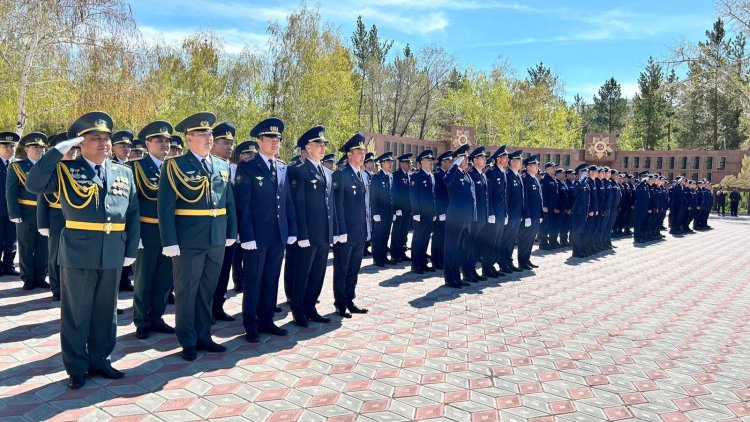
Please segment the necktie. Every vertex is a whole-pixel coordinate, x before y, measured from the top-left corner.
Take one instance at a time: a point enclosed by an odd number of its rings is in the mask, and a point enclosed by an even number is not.
[[[102,168],[102,166],[97,164],[96,166],[95,164],[95,172],[102,182],[102,184],[106,184],[105,180],[105,176],[104,171]]]
[[[270,159],[268,161],[270,168],[270,169],[272,176],[272,178],[275,182],[277,179],[277,174],[273,159],[268,158]]]
[[[364,184],[364,182],[360,171],[357,171],[355,172],[361,182]]]
[[[324,186],[325,188],[327,180],[326,179],[325,174],[321,165],[318,165],[318,171],[323,180]]]
[[[201,160],[202,165],[204,170],[206,171],[208,175],[210,175],[212,174],[210,169],[208,166],[207,160],[205,158]]]

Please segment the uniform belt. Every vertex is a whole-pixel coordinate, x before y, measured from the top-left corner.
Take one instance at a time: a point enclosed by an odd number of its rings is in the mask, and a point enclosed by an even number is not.
[[[97,223],[74,221],[66,221],[66,228],[79,230],[98,231],[105,232],[107,235],[111,232],[117,232],[125,230],[125,223]]]
[[[226,208],[222,208],[218,209],[175,209],[175,215],[180,216],[208,216],[215,217],[223,215],[226,215]]]
[[[60,209],[62,208],[60,203],[49,203],[49,207],[51,208]]]
[[[143,223],[156,224],[160,223],[159,222],[158,218],[154,218],[142,216],[141,215],[140,220]]]
[[[23,205],[32,206],[37,206],[37,201],[22,199],[18,199],[18,203]]]

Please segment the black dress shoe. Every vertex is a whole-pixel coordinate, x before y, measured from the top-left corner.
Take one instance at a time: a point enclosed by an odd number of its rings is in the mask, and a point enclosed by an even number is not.
[[[136,330],[135,334],[138,339],[145,339],[149,338],[150,334],[150,327],[141,326],[136,328]]]
[[[235,285],[234,287],[234,291],[238,293],[242,293],[244,290],[243,286],[241,285]]]
[[[509,266],[509,267],[511,271],[516,272],[522,272],[523,270],[519,268],[512,265]]]
[[[387,259],[383,262],[388,265],[394,265],[398,263],[398,260],[391,259]]]
[[[52,297],[53,301],[60,301],[60,295],[58,294],[53,294]]]
[[[195,347],[185,347],[187,348],[183,348],[181,355],[182,358],[187,361],[194,361],[197,357],[197,352]]]
[[[435,268],[428,265],[427,265],[422,268],[422,270],[428,272],[435,272],[436,270]]]
[[[347,311],[346,308],[338,306],[335,307],[335,308],[338,315],[344,318],[352,318],[352,314]]]
[[[157,320],[159,321],[152,322],[151,327],[150,326],[151,331],[167,334],[173,334],[175,333],[175,329],[167,324],[162,320]]]
[[[199,343],[196,345],[196,349],[212,353],[222,353],[227,351],[227,348],[224,346],[211,341],[203,343]]]
[[[32,290],[36,287],[35,286],[33,282],[24,282],[22,289],[25,290]]]
[[[519,267],[524,270],[532,270],[532,267],[525,263],[521,264],[519,264]]]
[[[20,276],[20,272],[16,271],[16,270],[12,268],[10,269],[6,269],[2,271],[2,274],[8,276]]]
[[[38,280],[34,282],[35,287],[46,288],[50,288],[50,287],[49,283],[44,280]]]
[[[174,304],[175,302],[175,297],[174,293],[170,292],[167,299],[167,303],[170,304]]]
[[[309,324],[307,318],[303,318],[298,316],[293,316],[293,320],[296,325],[304,328],[309,326]]]
[[[224,321],[231,322],[237,320],[232,316],[228,315],[225,311],[221,310],[221,311],[214,313],[213,318],[218,321]]]
[[[434,269],[439,270],[443,270],[445,266],[437,264],[433,264]]]
[[[84,375],[70,375],[68,381],[68,385],[69,389],[74,390],[82,388],[85,384],[86,380]]]
[[[119,307],[116,311],[117,315],[122,315],[124,314],[124,310],[123,309],[119,309]]]
[[[468,286],[469,286],[472,284],[462,280],[461,279],[458,283],[459,285],[463,287]]]
[[[108,365],[101,368],[93,369],[89,369],[89,375],[93,376],[98,375],[104,378],[111,379],[119,379],[124,377],[126,375],[121,371],[118,370]]]
[[[412,268],[411,271],[412,273],[417,274],[424,274],[424,271],[420,269],[416,269]]]
[[[386,265],[385,263],[381,262],[374,262],[373,265],[379,267],[385,267]]]
[[[274,325],[268,325],[270,326],[259,327],[258,330],[259,332],[277,336],[286,336],[289,332],[285,329],[281,328]]]
[[[485,276],[480,275],[476,272],[475,271],[473,275],[472,273],[473,278],[479,281],[486,281],[488,278]]]
[[[245,337],[246,341],[250,343],[259,343],[259,336],[256,334],[249,334],[249,333],[245,335]]]
[[[360,308],[355,305],[356,304],[352,304],[346,307],[353,314],[366,314],[370,311],[369,310],[365,308]]]
[[[539,266],[532,263],[533,262],[527,261],[527,265],[533,268],[538,268]]]
[[[119,286],[119,290],[120,292],[127,291],[134,291],[134,286],[130,283],[125,283],[127,284],[122,284]]]
[[[465,283],[478,283],[479,281],[480,280],[473,278],[475,277],[468,276],[470,277],[464,277],[462,281]]]
[[[330,323],[332,319],[325,317],[321,316],[321,315],[316,312],[308,314],[307,318],[311,321],[321,323]]]

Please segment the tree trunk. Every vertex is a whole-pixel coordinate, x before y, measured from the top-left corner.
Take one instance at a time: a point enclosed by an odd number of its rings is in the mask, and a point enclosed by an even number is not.
[[[20,137],[23,133],[25,128],[27,114],[26,113],[26,101],[27,91],[31,74],[33,61],[37,51],[40,39],[42,35],[42,26],[40,22],[41,18],[41,2],[36,9],[36,18],[34,24],[34,33],[28,45],[21,70],[17,116],[17,123],[16,132]]]

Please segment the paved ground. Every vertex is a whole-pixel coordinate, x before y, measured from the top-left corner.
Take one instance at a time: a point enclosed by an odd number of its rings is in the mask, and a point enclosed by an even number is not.
[[[3,278],[0,284],[0,411],[1,420],[197,420],[202,419],[300,421],[336,420],[387,421],[437,418],[461,421],[568,420],[618,420],[709,421],[750,419],[750,222],[713,220],[714,230],[635,249],[630,240],[617,240],[618,252],[585,261],[569,259],[569,251],[534,257],[541,268],[512,278],[482,283],[464,291],[442,288],[440,277],[420,279],[400,267],[378,272],[368,265],[360,278],[358,303],[372,309],[369,315],[297,330],[286,313],[279,316],[293,334],[285,338],[262,337],[259,346],[245,343],[240,322],[216,325],[214,334],[231,352],[219,355],[202,355],[192,364],[180,359],[176,337],[156,334],[144,342],[134,337],[129,294],[121,298],[119,306],[128,310],[120,322],[113,366],[126,371],[128,377],[113,382],[93,377],[82,390],[67,391],[59,350],[59,311],[47,291],[22,292],[20,281]],[[330,267],[320,309],[323,314],[333,311]],[[228,301],[228,312],[240,314],[239,296]]]

